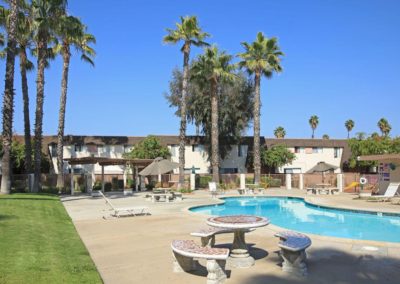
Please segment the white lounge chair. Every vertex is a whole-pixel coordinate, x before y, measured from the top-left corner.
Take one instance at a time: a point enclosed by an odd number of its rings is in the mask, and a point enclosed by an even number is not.
[[[387,201],[388,201],[395,196],[400,185],[400,182],[393,182],[391,183],[390,183],[384,194],[385,195],[372,195],[370,200]]]
[[[211,182],[207,183],[209,184],[209,190],[212,196],[212,197],[216,197],[218,193],[217,189],[217,185],[216,182]]]
[[[100,191],[99,190],[100,195],[104,198],[106,202],[114,212],[113,216],[117,217],[121,217],[123,215],[133,216],[140,215],[150,215],[150,213],[148,211],[148,207],[143,206],[139,207],[114,207],[113,205],[107,197]]]

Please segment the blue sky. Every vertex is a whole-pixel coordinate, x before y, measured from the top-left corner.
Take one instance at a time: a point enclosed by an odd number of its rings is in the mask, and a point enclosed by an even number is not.
[[[232,54],[243,51],[240,42],[254,40],[257,32],[262,31],[268,36],[278,36],[281,48],[286,54],[282,63],[285,71],[269,80],[264,79],[261,86],[262,102],[261,134],[270,138],[278,125],[286,129],[287,137],[296,138],[310,137],[312,133],[307,121],[311,115],[318,115],[321,120],[316,132],[317,138],[327,133],[332,138],[346,138],[344,121],[350,118],[356,122],[354,133],[379,131],[376,125],[380,117],[386,117],[392,125],[392,135],[400,135],[399,101],[400,79],[400,16],[400,0],[346,0],[292,1],[288,0],[218,1],[175,0],[163,1],[148,0],[144,1],[69,0],[69,10],[72,15],[79,16],[97,38],[95,69],[82,62],[76,54],[71,62],[66,121],[66,134],[85,135],[119,135],[178,134],[179,121],[162,95],[167,91],[172,69],[182,66],[182,55],[179,50],[180,46],[171,46],[162,44],[165,28],[172,27],[181,15],[197,15],[204,31],[212,35],[209,41]],[[55,135],[57,130],[62,62],[57,58],[46,72],[44,119],[44,133]],[[14,128],[17,133],[23,133],[22,100],[19,71],[17,66]],[[31,123],[33,127],[36,90],[35,71],[30,74]],[[202,51],[197,48],[193,48],[192,58]],[[194,127],[188,127],[188,134],[195,134]],[[0,74],[4,78],[4,60]],[[0,87],[4,91],[4,82],[0,80]]]

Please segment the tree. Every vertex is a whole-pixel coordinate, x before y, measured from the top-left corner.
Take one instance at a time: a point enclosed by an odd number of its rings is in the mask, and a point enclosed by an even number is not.
[[[355,135],[357,140],[364,140],[366,137],[367,136],[365,132],[357,132]]]
[[[347,137],[349,140],[350,136],[350,133],[354,127],[355,125],[354,121],[350,119],[345,122],[345,126],[347,130],[348,134]]]
[[[274,134],[276,138],[285,138],[286,132],[284,128],[280,126],[278,127],[274,130]]]
[[[209,45],[203,40],[209,36],[208,34],[202,31],[195,16],[188,16],[184,17],[181,17],[181,23],[176,23],[176,29],[167,29],[168,34],[162,39],[166,43],[170,43],[175,44],[183,40],[183,45],[181,49],[184,55],[183,66],[183,72],[182,89],[180,111],[181,116],[180,125],[179,161],[179,179],[178,188],[183,187],[184,183],[185,150],[186,128],[186,99],[189,76],[189,62],[191,46],[204,46]]]
[[[370,137],[374,139],[379,139],[380,137],[378,133],[377,132],[373,132]]]
[[[312,139],[314,139],[314,134],[315,130],[317,127],[319,123],[319,119],[318,116],[314,115],[310,117],[309,122],[310,125],[312,129]]]
[[[3,120],[2,143],[3,148],[2,167],[2,176],[0,193],[9,195],[11,187],[11,158],[12,128],[14,105],[14,73],[16,50],[17,16],[18,12],[18,0],[10,0],[10,9],[9,22],[7,26],[7,42],[6,61],[5,84],[5,91],[3,97]]]
[[[322,139],[329,140],[330,138],[328,134],[324,134],[322,137]]]
[[[219,85],[218,109],[219,127],[219,155],[223,160],[231,149],[231,146],[240,144],[242,135],[249,126],[250,122],[253,118],[253,110],[254,91],[253,81],[248,79],[244,73],[238,72],[233,82],[222,81]],[[204,145],[211,145],[211,101],[209,85],[205,85],[192,78],[189,82],[188,86],[187,107],[187,121],[195,125],[199,133],[201,132],[204,136]],[[177,107],[176,115],[180,118],[180,102],[182,83],[182,72],[176,69],[172,72],[172,78],[170,82],[170,93],[165,95],[170,107]],[[211,147],[206,147],[207,152],[211,158]]]
[[[158,157],[167,158],[171,156],[169,149],[165,146],[161,145],[160,141],[157,137],[150,135],[136,145],[134,147],[130,152],[125,154],[124,157],[128,158],[139,159],[154,159]]]
[[[32,152],[30,126],[29,103],[27,72],[28,72],[34,69],[33,63],[28,59],[27,50],[32,51],[32,28],[31,19],[29,15],[30,11],[30,6],[25,1],[21,0],[19,2],[19,7],[17,19],[17,27],[16,40],[17,44],[16,49],[16,55],[18,54],[20,61],[20,69],[23,104],[24,125],[25,153],[25,173],[32,173]],[[1,6],[0,21],[0,25],[5,28],[10,14],[9,10]]]
[[[64,186],[63,163],[63,146],[65,122],[68,81],[69,69],[71,54],[70,50],[73,46],[81,55],[81,59],[94,67],[93,57],[95,56],[95,51],[90,45],[91,43],[95,43],[95,36],[86,33],[86,26],[82,24],[78,18],[71,16],[63,15],[60,19],[56,28],[56,32],[60,42],[54,48],[55,53],[61,54],[63,61],[60,102],[57,142],[57,165],[58,169],[57,182],[57,188],[62,189]]]
[[[387,120],[388,119],[382,118],[378,121],[378,124],[377,124],[382,134],[382,136],[387,137],[389,134],[391,130],[391,126]]]
[[[274,37],[269,39],[261,32],[259,32],[255,41],[251,43],[243,42],[242,45],[246,51],[239,54],[241,61],[239,62],[239,66],[245,69],[250,74],[254,74],[255,90],[254,109],[253,107],[254,115],[254,146],[253,144],[254,152],[254,170],[255,176],[254,183],[258,185],[260,181],[261,169],[260,144],[260,109],[261,105],[260,96],[260,89],[261,77],[271,78],[274,72],[278,73],[283,71],[280,62],[283,54],[278,45],[277,38]]]
[[[220,85],[221,81],[232,82],[236,79],[234,74],[235,66],[231,64],[232,56],[224,52],[219,51],[217,47],[213,46],[205,50],[203,54],[198,57],[194,63],[191,72],[193,79],[200,82],[200,84],[205,86],[209,85],[211,101],[211,162],[213,178],[214,182],[219,183],[219,158],[220,160],[219,151],[219,110],[218,106]]]
[[[291,163],[296,158],[295,154],[291,152],[287,149],[286,145],[280,144],[279,145],[275,145],[268,149],[262,148],[262,164],[271,170],[272,169],[276,170],[275,169]]]
[[[48,44],[55,31],[59,19],[64,13],[67,2],[66,0],[32,0],[32,11],[34,34],[34,40],[36,45],[37,55],[37,74],[36,85],[37,89],[36,100],[35,122],[34,153],[34,182],[33,191],[38,192],[41,188],[41,159],[43,115],[44,92],[45,76],[44,72],[49,56]]]

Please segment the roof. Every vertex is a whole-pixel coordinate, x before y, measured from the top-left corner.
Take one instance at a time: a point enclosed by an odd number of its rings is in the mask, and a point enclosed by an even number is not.
[[[96,157],[82,157],[78,158],[71,158],[63,159],[66,161],[71,165],[93,164],[100,164],[101,166],[116,165],[123,165],[130,164],[136,166],[146,166],[152,163],[154,159],[128,159],[116,158]]]

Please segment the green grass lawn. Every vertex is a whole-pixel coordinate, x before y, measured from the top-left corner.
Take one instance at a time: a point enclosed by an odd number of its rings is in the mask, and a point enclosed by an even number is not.
[[[59,283],[103,283],[88,252],[75,229],[71,220],[57,196],[52,195],[24,194],[15,194],[11,195],[0,196],[0,283],[44,283],[48,284]]]

